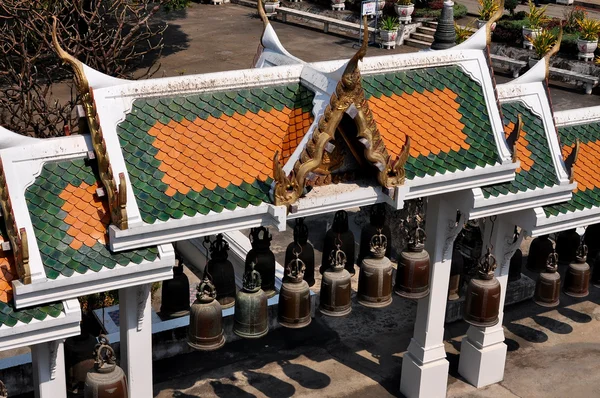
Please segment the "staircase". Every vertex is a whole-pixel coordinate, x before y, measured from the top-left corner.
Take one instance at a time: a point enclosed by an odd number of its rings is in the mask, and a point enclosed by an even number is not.
[[[437,22],[423,22],[422,26],[417,28],[415,33],[410,34],[409,38],[405,39],[404,44],[414,47],[422,49],[430,47],[434,40],[434,34],[437,26]]]

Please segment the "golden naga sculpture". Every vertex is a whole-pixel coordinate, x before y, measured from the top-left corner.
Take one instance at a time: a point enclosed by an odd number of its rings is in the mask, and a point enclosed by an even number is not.
[[[120,172],[118,189],[113,175],[109,157],[107,152],[93,95],[93,91],[89,85],[85,75],[82,63],[62,49],[58,40],[57,31],[57,18],[53,17],[54,20],[52,34],[53,44],[57,53],[62,61],[71,65],[74,72],[76,87],[80,96],[85,112],[87,123],[91,134],[93,147],[97,158],[100,179],[107,194],[112,223],[122,230],[128,228],[128,220],[126,211],[127,195],[124,174]]]
[[[500,0],[498,5],[498,9],[496,11],[490,18],[486,23],[486,41],[488,48],[492,42],[492,36],[493,28],[497,21],[503,16],[504,10],[504,0]]]
[[[31,284],[31,275],[29,263],[29,256],[27,236],[25,229],[17,227],[5,177],[3,166],[0,159],[0,204],[5,225],[11,247],[19,278],[24,284]]]
[[[554,45],[550,50],[544,57],[545,64],[546,68],[546,79],[547,81],[549,77],[550,59],[550,58],[556,54],[557,54],[560,49],[560,47],[563,35],[563,29],[561,24],[560,29],[556,41]]]
[[[302,194],[307,183],[307,178],[321,166],[328,143],[334,141],[337,129],[345,113],[353,105],[357,112],[354,118],[358,132],[357,136],[365,143],[364,157],[379,169],[378,182],[385,187],[397,186],[403,184],[405,179],[405,172],[404,167],[408,158],[410,143],[408,136],[402,151],[396,159],[392,159],[387,151],[367,102],[361,82],[361,75],[357,64],[366,55],[368,43],[368,30],[364,28],[362,46],[349,61],[337,86],[315,128],[312,135],[294,166],[292,173],[287,177],[278,161],[274,163],[273,173],[275,182],[274,201],[275,205],[288,205],[294,203]],[[366,15],[362,25],[367,26]]]

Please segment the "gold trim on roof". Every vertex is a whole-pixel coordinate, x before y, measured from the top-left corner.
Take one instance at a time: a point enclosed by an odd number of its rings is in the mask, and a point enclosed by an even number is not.
[[[379,169],[378,176],[378,182],[386,188],[403,184],[405,179],[405,172],[404,167],[408,158],[410,143],[408,137],[401,153],[396,159],[392,159],[387,151],[369,107],[361,84],[362,78],[357,64],[366,55],[369,35],[369,30],[364,28],[362,46],[349,61],[337,86],[315,128],[312,135],[294,166],[292,173],[286,177],[279,162],[274,160],[274,178],[275,182],[274,201],[275,205],[288,205],[294,203],[302,194],[307,183],[308,177],[321,165],[327,144],[333,141],[339,124],[347,110],[353,105],[356,109],[357,113],[354,119],[358,130],[357,136],[365,141],[364,156]],[[363,26],[368,26],[366,16],[363,16]]]
[[[499,2],[497,11],[493,14],[487,22],[485,26],[486,30],[486,40],[487,46],[490,46],[492,41],[492,34],[493,30],[492,26],[503,16],[504,10],[504,0],[500,0]]]
[[[546,81],[549,77],[550,59],[550,58],[556,54],[557,54],[560,49],[560,47],[563,35],[563,29],[561,24],[558,36],[555,44],[552,48],[544,57],[545,64],[546,68],[546,75],[545,73]]]
[[[518,113],[517,118],[517,122],[514,127],[512,132],[510,133],[509,138],[513,148],[512,159],[513,163],[517,161],[518,159],[518,154],[517,143],[520,137],[522,130],[523,124],[522,119],[522,115]]]
[[[0,205],[2,210],[2,214],[6,228],[10,243],[19,278],[24,284],[31,284],[31,273],[29,263],[29,256],[27,236],[26,232],[24,228],[18,229],[14,215],[2,162],[0,159]]]
[[[126,187],[124,175],[119,175],[119,185],[118,189],[113,175],[109,157],[106,148],[106,144],[102,134],[102,131],[96,106],[93,96],[93,91],[90,86],[85,75],[82,63],[64,50],[61,48],[57,35],[57,18],[53,17],[54,20],[52,34],[53,43],[56,51],[63,62],[69,63],[73,69],[75,76],[75,81],[85,112],[87,123],[91,134],[93,147],[96,155],[100,178],[105,190],[108,200],[112,223],[122,230],[128,228],[128,220],[126,210]]]
[[[576,182],[575,181],[575,175],[574,171],[576,162],[577,162],[580,146],[580,141],[578,138],[575,143],[575,147],[565,161],[566,166],[569,168],[569,172],[570,176],[569,177],[570,183]]]

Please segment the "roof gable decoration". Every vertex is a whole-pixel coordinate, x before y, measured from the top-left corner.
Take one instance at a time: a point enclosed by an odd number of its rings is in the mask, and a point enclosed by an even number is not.
[[[3,217],[10,243],[10,250],[12,251],[19,278],[24,284],[28,284],[32,283],[31,272],[29,265],[29,253],[27,235],[25,228],[18,228],[16,223],[11,201],[5,176],[2,162],[0,159],[0,203]]]
[[[56,51],[63,62],[69,63],[73,69],[75,76],[75,81],[77,89],[80,94],[92,140],[92,143],[97,160],[100,178],[103,185],[103,191],[107,195],[111,219],[112,223],[122,230],[128,228],[128,221],[126,209],[127,199],[127,192],[124,173],[119,173],[119,180],[118,187],[113,175],[109,157],[107,151],[107,147],[103,137],[97,110],[93,95],[93,91],[89,85],[82,63],[61,48],[57,35],[57,20],[55,16],[52,34],[53,43]]]
[[[563,35],[563,30],[561,25],[559,32],[556,43],[548,53],[531,68],[524,74],[508,83],[506,84],[522,84],[536,82],[540,82],[547,81],[549,75],[550,61],[551,57],[558,53]]]
[[[356,113],[354,119],[357,124],[359,140],[365,145],[364,157],[378,168],[378,182],[384,187],[390,187],[402,185],[405,179],[405,173],[404,166],[407,160],[411,141],[408,137],[400,154],[394,159],[389,155],[382,140],[371,112],[361,82],[361,75],[357,63],[362,60],[367,51],[368,31],[365,30],[362,47],[358,51],[346,65],[341,78],[337,84],[335,93],[331,95],[329,103],[325,108],[316,125],[299,158],[295,163],[292,171],[287,176],[279,160],[279,152],[275,153],[273,160],[273,172],[274,180],[271,192],[273,202],[276,206],[285,205],[290,205],[302,196],[308,180],[313,178],[312,172],[318,168],[323,160],[324,151],[332,151],[331,142],[335,137],[336,130],[345,113],[353,107]]]
[[[500,0],[497,11],[490,18],[483,27],[479,29],[463,42],[453,47],[454,50],[459,49],[463,50],[470,49],[475,49],[482,50],[491,45],[492,39],[492,34],[494,26],[502,16],[504,11],[504,0]]]

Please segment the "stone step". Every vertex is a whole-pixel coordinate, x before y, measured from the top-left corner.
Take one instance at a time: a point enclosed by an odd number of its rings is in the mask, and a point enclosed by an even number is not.
[[[429,44],[433,43],[434,39],[433,35],[426,34],[420,33],[413,33],[409,35],[411,39],[415,39]]]
[[[415,30],[419,33],[427,34],[433,36],[436,30],[435,28],[425,27],[419,27]]]
[[[426,48],[430,48],[431,44],[431,43],[426,42],[419,40],[411,38],[407,38],[409,39],[405,39],[404,44],[407,45],[417,48],[425,49]]]
[[[421,26],[431,28],[435,30],[437,27],[437,22],[433,21],[426,21],[428,22],[423,22],[423,25]]]

